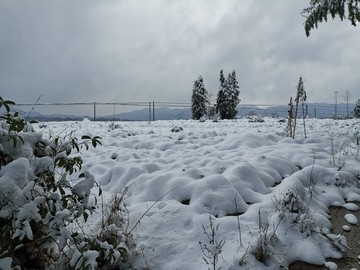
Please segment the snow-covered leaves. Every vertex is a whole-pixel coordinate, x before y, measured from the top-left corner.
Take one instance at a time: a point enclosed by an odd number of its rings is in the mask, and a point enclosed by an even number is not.
[[[348,19],[354,27],[356,26],[360,20],[360,10],[358,5],[360,1],[356,0],[342,0],[324,1],[314,0],[309,2],[309,6],[303,9],[301,13],[306,19],[304,23],[304,27],[307,38],[310,36],[310,31],[313,29],[318,28],[319,23],[326,22],[329,15],[334,19],[337,15],[341,20]]]
[[[61,260],[70,256],[70,267],[77,269],[96,269],[105,265],[117,265],[127,252],[125,242],[126,236],[113,237],[113,242],[109,245],[108,240],[101,238],[108,228],[103,225],[99,224],[102,228],[101,232],[90,235],[83,233],[79,234],[76,230],[77,226],[71,224],[82,222],[86,222],[90,214],[94,211],[96,200],[89,200],[95,183],[95,178],[87,171],[80,173],[70,181],[69,177],[82,169],[82,163],[81,150],[83,146],[87,151],[90,146],[95,147],[101,145],[100,136],[93,137],[86,135],[79,140],[71,134],[62,138],[58,136],[51,140],[44,139],[40,133],[36,133],[29,123],[24,120],[18,112],[11,112],[11,106],[13,102],[3,100],[0,96],[0,107],[5,106],[6,113],[1,116],[0,127],[0,235],[0,260],[8,265],[13,261],[23,267],[27,265],[37,269],[52,268],[57,264],[67,267]],[[121,232],[120,228],[116,226],[116,233]]]

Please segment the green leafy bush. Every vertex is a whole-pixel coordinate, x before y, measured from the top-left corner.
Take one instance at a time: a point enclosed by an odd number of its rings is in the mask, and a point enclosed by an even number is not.
[[[82,227],[96,208],[97,199],[89,200],[90,196],[101,197],[101,187],[98,194],[91,194],[96,183],[95,178],[87,171],[82,172],[82,159],[80,149],[101,146],[101,137],[82,136],[80,140],[72,135],[65,138],[56,137],[50,140],[44,139],[41,133],[35,132],[30,123],[26,121],[18,112],[12,112],[11,107],[15,102],[0,98],[0,108],[4,111],[0,117],[0,264],[16,270],[19,266],[23,269],[106,269],[119,268],[127,258],[128,249],[126,245],[127,237],[122,226],[125,218],[122,212],[117,210],[125,208],[123,201],[115,198],[112,207],[107,215],[107,219],[112,218],[114,222],[110,224],[103,221],[99,226],[98,233],[90,235],[85,233]],[[75,178],[74,182],[69,180],[70,175]]]

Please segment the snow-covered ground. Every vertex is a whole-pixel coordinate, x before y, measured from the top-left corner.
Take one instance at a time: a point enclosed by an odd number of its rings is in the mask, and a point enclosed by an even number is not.
[[[83,153],[84,169],[91,172],[104,191],[104,203],[110,202],[113,194],[123,192],[128,187],[127,204],[130,218],[129,229],[136,227],[132,232],[140,255],[135,265],[140,269],[141,264],[153,269],[166,270],[179,269],[214,269],[202,259],[208,251],[218,255],[217,268],[226,269],[279,269],[297,260],[324,265],[327,257],[340,258],[341,254],[334,246],[342,247],[347,241],[342,235],[332,235],[328,209],[332,205],[341,206],[353,201],[360,201],[360,191],[356,177],[360,178],[360,158],[359,147],[356,143],[356,136],[360,136],[360,120],[355,120],[307,119],[307,139],[304,138],[302,123],[298,122],[296,139],[287,138],[285,132],[286,124],[272,118],[265,118],[263,123],[251,123],[246,119],[216,122],[180,121],[132,122],[93,122],[86,120],[79,122],[49,122],[42,128],[34,126],[45,134],[66,134],[73,131],[80,136],[85,134],[102,137],[102,145]],[[209,243],[210,231],[210,219],[214,229],[215,244]],[[351,223],[357,223],[356,217],[349,215],[346,219]]]

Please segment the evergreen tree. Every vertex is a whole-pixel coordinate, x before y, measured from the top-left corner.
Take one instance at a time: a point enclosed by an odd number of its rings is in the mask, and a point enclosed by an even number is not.
[[[227,81],[228,88],[229,106],[229,111],[228,113],[229,119],[233,119],[236,117],[237,113],[238,112],[236,108],[240,101],[239,99],[239,95],[240,93],[238,83],[236,79],[236,72],[233,70],[231,74],[229,74]]]
[[[231,74],[229,74],[226,80],[223,75],[223,71],[221,69],[220,74],[220,88],[218,93],[217,102],[217,112],[219,112],[222,119],[234,119],[237,114],[236,108],[240,101],[239,98],[239,92],[240,94],[238,83],[236,79],[236,72],[233,70]]]
[[[298,113],[298,108],[299,102],[301,102],[303,110],[303,122],[305,138],[306,138],[306,134],[305,117],[306,117],[305,112],[304,106],[307,99],[306,90],[305,92],[302,76],[300,76],[297,88],[297,94],[295,100],[295,112],[294,119],[293,134],[292,134],[294,139],[295,138],[296,122],[297,117]]]
[[[334,19],[337,15],[343,21],[344,19],[348,19],[354,27],[360,20],[360,0],[310,0],[310,6],[304,9],[301,14],[306,18],[304,25],[305,31],[307,36],[309,36],[311,30],[318,27],[318,24],[324,21],[326,22],[329,15]]]
[[[225,115],[226,109],[225,90],[226,85],[225,84],[225,78],[223,74],[223,70],[220,70],[220,76],[219,80],[220,84],[219,91],[217,96],[216,109],[216,113],[219,113],[221,118]]]
[[[206,90],[203,82],[203,78],[200,76],[194,83],[193,89],[192,100],[191,110],[192,112],[192,118],[196,120],[198,120],[204,116],[206,115],[206,110],[208,102],[208,94],[207,90]]]
[[[223,72],[223,70],[220,70],[220,79],[219,77],[220,85],[220,90],[223,90],[224,89],[226,84],[225,83],[225,78]]]
[[[359,98],[356,104],[355,103],[354,112],[354,117],[359,118],[360,118],[360,100]]]

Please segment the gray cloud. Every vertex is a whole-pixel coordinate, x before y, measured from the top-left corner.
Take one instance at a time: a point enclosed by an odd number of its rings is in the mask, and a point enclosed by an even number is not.
[[[355,101],[360,79],[357,75],[356,68],[360,58],[358,47],[360,43],[359,29],[337,20],[322,24],[306,39],[300,13],[307,3],[301,0],[256,1],[218,0],[173,0],[71,1],[14,1],[0,0],[0,91],[2,96],[21,102],[34,102],[40,94],[43,102],[98,101],[165,101],[190,102],[193,81],[202,75],[209,92],[216,96],[220,68],[226,73],[236,69],[243,103],[263,103],[284,104],[293,95],[300,75],[304,78],[310,101],[332,102],[335,90],[341,92],[349,89]]]

